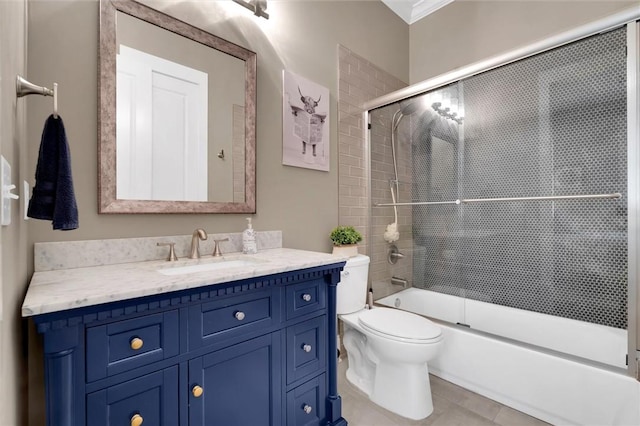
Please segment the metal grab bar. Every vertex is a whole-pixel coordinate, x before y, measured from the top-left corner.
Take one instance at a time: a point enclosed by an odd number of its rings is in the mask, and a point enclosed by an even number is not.
[[[563,200],[586,199],[618,199],[622,197],[621,193],[602,194],[577,195],[555,196],[525,197],[498,198],[464,199],[460,200],[436,202],[419,202],[397,203],[380,203],[372,205],[375,207],[400,206],[440,205],[447,204],[457,204],[455,205],[471,203],[492,202],[528,201],[550,201]]]
[[[544,201],[548,200],[552,201],[557,200],[589,199],[617,199],[622,197],[621,193],[612,193],[610,194],[575,195],[559,196],[524,197],[502,198],[467,199],[461,200],[462,203],[494,202],[509,201]]]
[[[384,203],[374,204],[374,207],[398,206],[431,205],[457,204],[459,204],[462,202],[459,199],[454,201],[431,202],[417,202],[395,203]]]

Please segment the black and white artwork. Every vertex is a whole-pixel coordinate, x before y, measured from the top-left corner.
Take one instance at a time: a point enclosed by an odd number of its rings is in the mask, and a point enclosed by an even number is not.
[[[283,165],[307,168],[328,172],[330,168],[329,90],[322,86],[288,71],[283,70]]]

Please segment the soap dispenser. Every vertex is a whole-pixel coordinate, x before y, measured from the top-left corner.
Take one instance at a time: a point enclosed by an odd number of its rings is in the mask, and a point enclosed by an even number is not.
[[[243,250],[243,254],[253,254],[257,253],[257,245],[256,240],[255,231],[252,226],[252,218],[246,218],[247,222],[248,222],[247,227],[243,232],[242,236]]]

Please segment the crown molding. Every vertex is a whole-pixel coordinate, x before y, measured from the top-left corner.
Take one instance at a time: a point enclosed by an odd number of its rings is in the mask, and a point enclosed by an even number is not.
[[[382,0],[390,9],[410,25],[454,1],[455,0]]]

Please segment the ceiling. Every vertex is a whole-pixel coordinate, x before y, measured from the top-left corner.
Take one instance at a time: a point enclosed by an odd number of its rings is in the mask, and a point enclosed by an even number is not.
[[[455,0],[382,0],[386,5],[406,22],[412,24],[417,21],[434,12],[444,6]]]

